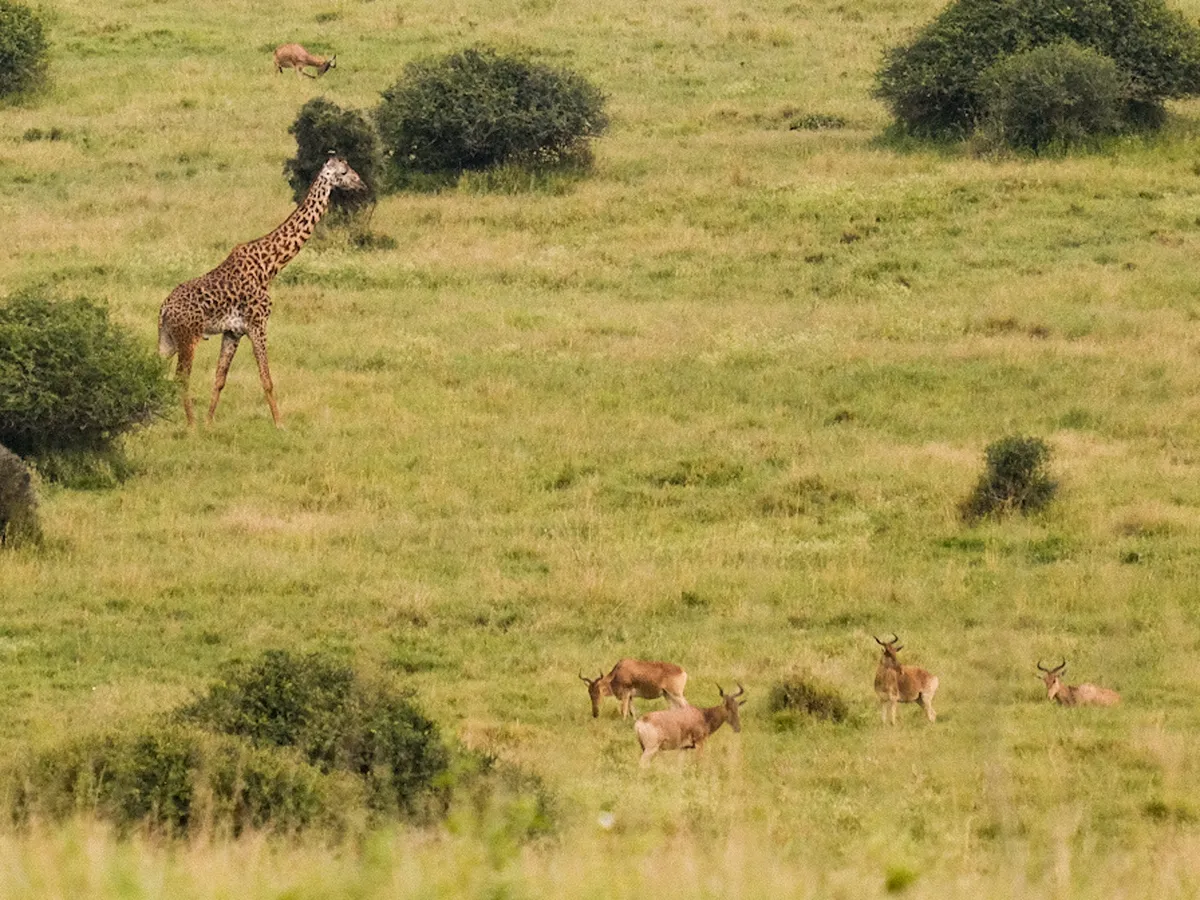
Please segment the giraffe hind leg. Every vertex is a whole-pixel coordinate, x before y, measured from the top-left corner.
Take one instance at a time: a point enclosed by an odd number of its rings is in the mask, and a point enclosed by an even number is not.
[[[258,366],[261,384],[276,427],[281,427],[280,416],[274,394],[273,383],[269,371],[266,336],[264,331],[259,330],[250,332],[252,347]]]
[[[194,413],[189,389],[190,377],[197,339],[190,339],[178,343],[177,349],[178,353],[176,375],[176,379],[181,395],[188,427],[195,425]]]
[[[210,424],[214,421],[215,413],[221,393],[226,383],[228,371],[238,346],[240,336],[227,332],[223,334],[221,349],[218,361],[207,420]]]

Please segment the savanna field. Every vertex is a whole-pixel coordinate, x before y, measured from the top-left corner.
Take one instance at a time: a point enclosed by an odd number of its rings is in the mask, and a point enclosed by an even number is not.
[[[127,442],[135,475],[111,491],[39,487],[44,546],[0,554],[0,760],[9,761],[83,733],[152,718],[194,696],[226,662],[276,648],[328,652],[407,687],[447,736],[541,777],[557,801],[554,831],[520,844],[486,821],[368,829],[341,841],[317,834],[172,841],[146,833],[125,838],[90,820],[0,831],[0,898],[93,898],[690,897],[1194,897],[1200,894],[1200,549],[1200,102],[1174,103],[1160,135],[1119,139],[1092,153],[1040,160],[888,140],[888,114],[870,92],[883,53],[940,10],[939,2],[470,0],[217,2],[51,0],[46,6],[53,86],[33,102],[0,108],[0,296],[31,286],[107,301],[114,319],[154,347],[159,305],[175,285],[213,268],[235,244],[270,232],[294,207],[282,164],[297,151],[288,127],[311,96],[369,111],[410,60],[478,44],[531,48],[601,87],[612,121],[589,177],[520,183],[470,176],[448,191],[384,195],[374,210],[366,249],[323,229],[274,282],[269,347],[284,429],[274,429],[244,340],[213,424],[188,431],[180,408]],[[718,687],[746,686],[741,734],[722,728],[701,753],[664,753],[640,770],[638,741],[611,699],[594,720],[579,672],[594,676],[624,656],[671,660],[687,668],[691,703],[716,704]],[[1045,514],[966,525],[958,515],[992,441],[1013,433],[1043,437],[1060,490]],[[939,674],[936,724],[904,704],[895,729],[881,724],[872,685],[881,635],[903,640],[903,659]],[[779,721],[765,706],[772,686],[793,675],[815,678],[849,701],[847,721]],[[1116,709],[1065,709],[1048,702],[1034,666],[1068,659],[1067,677],[1121,690]],[[289,40],[338,59],[319,81],[273,71],[271,49]],[[219,341],[199,347],[191,392],[204,413]],[[1195,22],[1200,1],[1171,4]]]

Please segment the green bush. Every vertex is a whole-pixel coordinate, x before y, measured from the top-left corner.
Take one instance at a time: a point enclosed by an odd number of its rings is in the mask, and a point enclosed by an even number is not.
[[[84,298],[68,301],[52,301],[32,291],[12,296],[0,305],[0,442],[23,457],[40,457],[62,453],[114,453],[125,433],[161,414],[177,395],[158,358],[124,330],[111,323],[105,306]]]
[[[407,173],[458,173],[510,163],[537,165],[585,164],[590,161],[589,142],[607,128],[603,94],[581,76],[487,48],[473,48],[442,57],[414,61],[406,66],[402,78],[385,91],[375,116],[385,152],[400,179]]]
[[[1003,438],[989,445],[985,450],[986,468],[972,493],[959,507],[964,520],[973,521],[991,515],[1000,515],[1012,512],[1032,513],[1045,508],[1056,494],[1058,486],[1045,472],[1051,454],[1048,446],[1042,439],[1017,435]]]
[[[40,536],[37,514],[37,502],[30,474],[24,462],[7,448],[0,446],[0,546],[18,546],[24,543],[37,541]]]
[[[309,763],[323,772],[345,772],[362,779],[370,809],[380,813],[418,815],[445,803],[441,783],[449,765],[449,754],[434,723],[394,689],[357,678],[352,669],[316,653],[298,655],[275,649],[253,661],[232,666],[207,693],[181,711],[182,719],[221,733],[242,737],[261,747],[293,748]]]
[[[41,86],[46,80],[48,69],[48,44],[41,19],[36,13],[24,5],[6,0],[0,0],[0,97],[27,93]]]
[[[919,31],[909,44],[890,49],[876,77],[876,94],[886,103],[899,123],[913,133],[928,136],[962,135],[975,128],[984,111],[981,80],[984,72],[1004,56],[1070,40],[1110,57],[1129,79],[1129,101],[1125,113],[1129,122],[1151,122],[1161,113],[1163,100],[1196,94],[1200,89],[1200,31],[1161,0],[957,0]]]
[[[297,155],[284,163],[284,173],[293,191],[293,198],[298,202],[303,199],[311,184],[331,153],[336,153],[346,160],[367,186],[367,192],[335,190],[331,196],[331,208],[349,213],[374,202],[378,193],[381,162],[380,142],[373,125],[363,114],[353,110],[343,109],[322,96],[306,101],[288,132],[296,138]]]
[[[1082,144],[1120,132],[1129,94],[1129,80],[1113,60],[1095,51],[1068,41],[1054,45],[1047,45],[1003,58],[986,70],[980,80],[984,112],[983,130],[993,141],[1013,148],[1040,151],[1049,147]]]
[[[797,675],[774,684],[768,694],[767,706],[778,726],[789,726],[795,723],[797,715],[839,723],[845,722],[850,719],[851,713],[848,703],[834,690],[818,683],[808,675]]]
[[[341,812],[356,801],[352,785],[325,777],[311,766],[280,753],[256,749],[244,743],[186,727],[162,726],[133,732],[91,736],[33,756],[15,769],[10,790],[13,820],[18,824],[34,820],[61,820],[80,813],[102,817],[124,832],[143,827],[169,836],[184,836],[214,829],[236,834],[248,828],[290,832],[319,823],[327,825],[340,824]]]

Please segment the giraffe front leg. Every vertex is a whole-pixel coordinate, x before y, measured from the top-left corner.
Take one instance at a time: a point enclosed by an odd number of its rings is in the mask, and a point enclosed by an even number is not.
[[[226,383],[228,371],[238,346],[240,336],[225,331],[222,338],[222,343],[216,371],[210,406],[208,411],[207,420],[209,424],[213,423],[220,395]]]
[[[267,350],[267,342],[265,330],[260,328],[250,331],[252,347],[258,366],[261,384],[275,424],[277,428],[281,426],[280,416],[274,395],[273,384],[269,370]]]

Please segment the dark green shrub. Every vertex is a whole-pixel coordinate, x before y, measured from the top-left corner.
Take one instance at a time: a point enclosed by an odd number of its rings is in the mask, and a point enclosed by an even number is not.
[[[586,164],[590,162],[589,141],[603,133],[608,124],[601,92],[580,76],[514,55],[502,55],[490,48],[473,48],[442,57],[414,61],[406,66],[402,78],[385,91],[375,116],[384,149],[400,179],[407,173],[455,173],[486,168],[510,162],[528,165]]]
[[[18,546],[24,543],[37,541],[40,536],[37,515],[37,502],[29,470],[19,456],[0,445],[0,546]]]
[[[808,675],[797,675],[776,683],[772,686],[767,699],[768,710],[773,716],[778,726],[785,727],[794,724],[798,716],[813,718],[839,723],[849,720],[851,713],[848,703],[834,690],[818,683]]]
[[[1040,151],[1050,147],[1082,144],[1117,133],[1121,128],[1129,93],[1129,80],[1113,60],[1095,51],[1068,41],[1046,46],[1002,58],[982,73],[981,84],[984,118],[983,129],[993,141],[1013,148]]]
[[[367,192],[335,190],[331,196],[331,208],[349,213],[374,202],[378,192],[381,163],[380,141],[371,122],[359,112],[342,108],[321,96],[306,101],[288,132],[296,138],[297,155],[284,163],[284,173],[293,191],[293,198],[298,202],[303,199],[311,184],[331,153],[336,153],[347,161],[368,188]]]
[[[314,653],[299,655],[276,649],[251,662],[235,665],[203,696],[180,712],[182,718],[218,732],[245,738],[258,746],[294,748],[306,761],[323,772],[346,772],[363,780],[369,806],[378,813],[418,815],[445,802],[440,783],[449,765],[449,754],[434,723],[422,714],[407,698],[384,685],[369,683],[357,677],[351,668]]]
[[[123,434],[158,417],[177,394],[155,354],[109,320],[106,306],[84,298],[67,301],[53,301],[33,291],[12,296],[0,305],[0,443],[24,457],[78,452],[103,454],[117,451]]]
[[[82,812],[113,822],[123,832],[142,827],[177,837],[217,828],[237,835],[247,827],[289,832],[318,823],[336,825],[347,805],[356,802],[350,785],[324,776],[313,767],[275,751],[262,751],[240,742],[186,727],[162,726],[131,733],[107,734],[80,739],[28,759],[14,771],[12,817],[19,824],[34,819],[61,820]]]
[[[986,468],[972,493],[959,507],[963,518],[972,521],[991,515],[1000,515],[1015,511],[1026,513],[1036,512],[1047,506],[1057,491],[1058,483],[1048,477],[1046,469],[1051,454],[1048,445],[1038,437],[1010,436],[992,443],[985,450]]]
[[[903,127],[918,135],[962,135],[975,127],[983,112],[981,74],[1004,56],[1069,40],[1110,57],[1129,79],[1129,104],[1124,115],[1134,123],[1152,122],[1164,100],[1192,95],[1200,91],[1200,31],[1160,0],[957,0],[918,32],[909,44],[890,49],[876,77],[876,92]]]
[[[6,0],[0,0],[0,97],[26,93],[39,87],[45,82],[48,70],[48,42],[45,36],[42,22],[37,13],[24,5]]]

